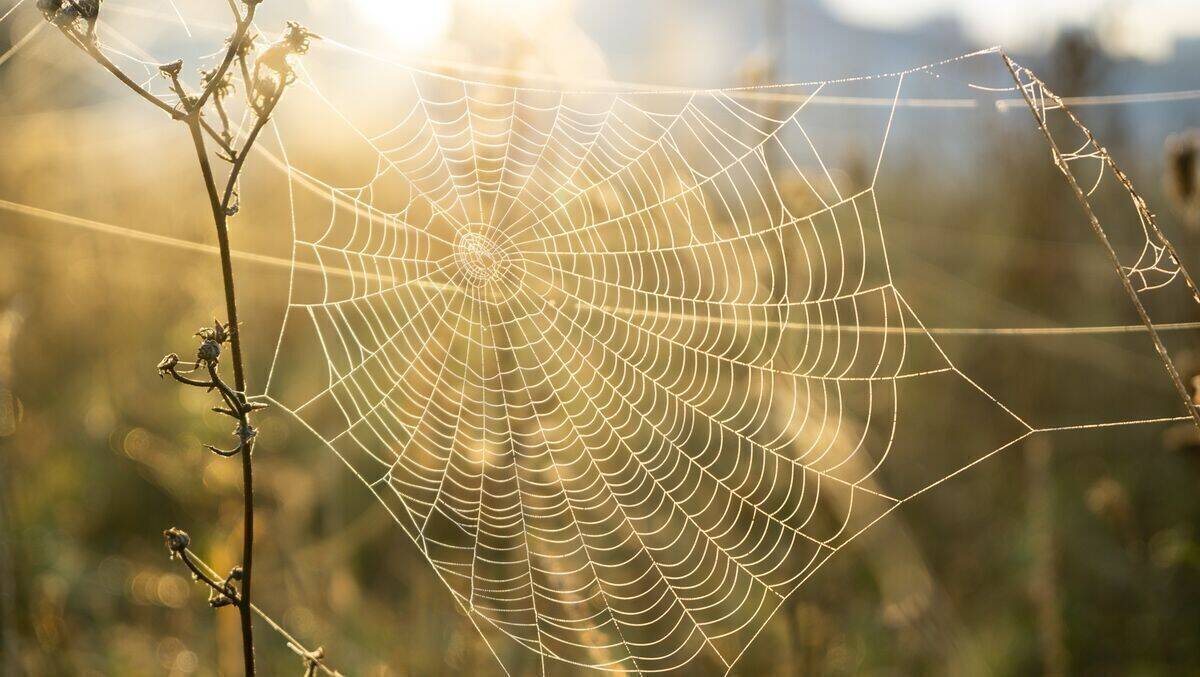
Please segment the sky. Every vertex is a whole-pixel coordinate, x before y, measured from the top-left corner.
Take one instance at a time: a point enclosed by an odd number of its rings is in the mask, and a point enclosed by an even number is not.
[[[1185,0],[819,0],[836,18],[854,25],[883,30],[905,30],[925,22],[948,19],[957,20],[967,37],[981,47],[1001,44],[1014,51],[1027,51],[1052,40],[1056,33],[1067,28],[1098,27],[1105,47],[1115,56],[1157,61],[1169,59],[1178,40],[1200,37],[1200,1]],[[417,49],[434,44],[446,34],[454,14],[487,14],[500,24],[521,24],[535,28],[546,16],[564,17],[563,9],[596,12],[594,5],[607,6],[600,0],[355,0],[347,3],[363,21],[389,33],[396,42]],[[748,0],[742,4],[747,11],[755,11],[755,5],[774,0]],[[652,4],[641,4],[646,13],[655,13]],[[801,6],[809,3],[784,0],[788,5]]]
[[[1181,41],[1200,39],[1200,0],[318,0],[306,0],[324,28],[354,36],[361,46],[392,53],[480,63],[505,63],[511,67],[577,79],[613,77],[709,86],[729,83],[713,73],[732,74],[763,42],[763,18],[774,1],[787,6],[788,30],[796,38],[790,49],[812,67],[801,73],[785,72],[782,77],[819,77],[845,75],[822,65],[821,25],[830,20],[875,33],[875,47],[892,43],[880,39],[889,34],[908,35],[930,54],[894,54],[898,58],[930,59],[969,49],[1001,45],[1014,54],[1027,55],[1043,52],[1063,29],[1086,28],[1095,31],[1102,47],[1116,58],[1134,58],[1152,65],[1172,60]],[[516,45],[526,50],[516,64],[510,47],[494,53],[488,45]],[[942,27],[931,34],[920,29],[929,24]]]
[[[1103,46],[1115,56],[1130,56],[1152,61],[1170,59],[1177,40],[1200,37],[1200,2],[1191,0],[822,0],[833,14],[847,23],[883,29],[904,29],[926,21],[942,18],[953,18],[959,22],[968,38],[983,46],[999,44],[1014,50],[1025,50],[1049,41],[1061,29],[1097,26]]]

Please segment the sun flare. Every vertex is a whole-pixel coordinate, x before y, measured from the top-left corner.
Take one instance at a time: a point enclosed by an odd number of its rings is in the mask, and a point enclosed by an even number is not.
[[[356,0],[352,4],[364,21],[389,35],[398,49],[417,50],[427,48],[437,43],[445,34],[450,24],[453,12],[453,0]]]

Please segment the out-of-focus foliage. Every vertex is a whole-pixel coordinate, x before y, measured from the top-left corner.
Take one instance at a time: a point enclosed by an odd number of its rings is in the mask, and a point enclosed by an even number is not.
[[[204,591],[166,558],[160,531],[173,524],[189,530],[201,555],[221,571],[236,562],[241,505],[238,467],[202,451],[200,442],[228,433],[226,420],[204,413],[206,398],[159,383],[153,368],[163,353],[189,346],[191,333],[221,310],[218,272],[211,256],[71,228],[49,220],[3,212],[0,221],[0,672],[43,674],[236,674],[239,664],[235,613],[207,610]],[[1122,669],[1150,674],[1200,666],[1195,610],[1200,604],[1200,456],[1188,430],[1142,426],[1053,437],[1042,448],[1015,447],[904,508],[823,569],[768,626],[737,667],[744,674],[1079,671]],[[495,661],[420,557],[358,482],[290,420],[269,411],[261,416],[257,466],[260,490],[256,597],[262,607],[310,645],[324,644],[332,663],[348,674],[477,674],[497,670]],[[1027,118],[1013,116],[1011,124],[937,142],[971,144],[966,171],[951,171],[914,153],[898,159],[880,194],[898,281],[939,325],[1091,324],[1099,317],[1126,318],[1124,300]],[[0,70],[0,199],[199,242],[211,242],[210,225],[187,140],[176,126],[95,76],[84,59],[63,58],[46,42]],[[1141,410],[1172,411],[1163,373],[1141,335],[1101,337],[946,339],[961,368],[1048,421]],[[250,366],[268,362],[287,271],[239,261]],[[1087,118],[1155,204],[1164,204],[1161,149],[1123,145],[1127,121],[1116,110]],[[256,195],[251,176],[234,236],[239,248],[280,254],[281,196]],[[266,674],[299,673],[300,663],[264,628],[257,636]],[[1089,82],[1076,54],[1046,80],[1066,95],[1085,92]],[[1163,208],[1164,224],[1194,269],[1200,268],[1200,242]],[[960,439],[929,439],[929,458],[952,456]],[[851,148],[835,158],[842,171],[855,171],[863,160]],[[288,369],[325,369],[317,355]],[[1174,338],[1184,353],[1191,333]]]

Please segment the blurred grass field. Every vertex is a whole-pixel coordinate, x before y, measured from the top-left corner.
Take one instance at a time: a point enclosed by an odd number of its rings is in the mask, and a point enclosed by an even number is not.
[[[236,466],[203,452],[199,444],[228,435],[226,420],[204,413],[211,402],[156,378],[154,366],[165,352],[191,350],[191,334],[223,309],[214,255],[100,231],[25,210],[0,209],[0,672],[7,674],[237,674],[240,664],[235,613],[207,609],[205,595],[166,554],[160,532],[173,524],[189,530],[202,556],[221,571],[235,563],[240,545],[240,478]],[[1200,670],[1200,447],[1186,430],[1165,424],[1067,433],[1000,454],[893,514],[819,572],[768,626],[734,670],[735,674],[1027,674],[1031,672],[1186,674]],[[990,327],[1127,323],[1131,312],[1025,111],[1009,114],[1004,124],[964,123],[955,111],[927,111],[904,149],[921,148],[921,129],[949,129],[933,143],[966,147],[954,172],[946,172],[943,154],[904,153],[880,193],[898,280],[933,325]],[[291,419],[270,410],[260,417],[257,600],[274,618],[311,645],[322,645],[343,674],[492,674],[498,664],[414,547],[342,465]],[[136,101],[46,32],[0,68],[0,200],[209,246],[214,238],[184,130]],[[965,371],[1047,423],[1177,414],[1178,404],[1144,334],[1103,336],[947,337],[944,344]],[[1200,263],[1200,234],[1188,229],[1164,189],[1163,146],[1138,140],[1123,108],[1089,109],[1085,119],[1132,175],[1193,269]],[[273,353],[289,282],[288,268],[244,259],[237,263],[252,380],[261,380]],[[289,258],[288,203],[277,169],[257,159],[244,184],[245,208],[234,229],[235,248],[265,257]],[[256,638],[264,674],[299,673],[300,661],[263,627]],[[1047,81],[1065,94],[1084,94],[1088,85],[1061,48],[1047,57]],[[959,439],[929,438],[929,463],[954,458],[959,445],[990,445],[994,437],[982,418]],[[1199,332],[1170,335],[1182,371],[1200,373]],[[315,134],[296,146],[329,164],[311,171],[337,173],[346,159]],[[20,40],[31,21],[0,23],[0,46]],[[835,160],[842,171],[853,172],[862,155],[850,144]],[[324,361],[316,354],[310,362],[287,365],[294,373],[322,373]],[[520,674],[537,674],[532,657]]]

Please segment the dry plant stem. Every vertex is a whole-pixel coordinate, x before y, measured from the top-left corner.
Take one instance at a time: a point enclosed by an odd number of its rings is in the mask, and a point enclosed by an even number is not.
[[[199,568],[193,559],[193,555],[190,550],[184,549],[178,552],[179,558],[193,575],[195,579],[203,583],[210,588],[213,593],[227,600],[234,605],[241,606],[238,595],[227,587],[216,582],[213,577]]]
[[[181,119],[182,112],[154,95],[138,84],[101,52],[92,41],[83,39],[68,30],[63,30],[69,40],[87,54],[102,67],[108,71],[140,97],[166,113],[176,119]],[[206,121],[201,118],[200,123],[206,134],[212,138],[224,152],[229,153],[231,149],[228,143],[223,139],[221,134]]]
[[[72,34],[74,40],[89,56],[142,98],[170,115],[174,116],[178,113],[174,108],[149,92],[134,81],[102,53],[93,41],[80,39]]]
[[[205,89],[191,109],[187,121],[209,198],[218,240],[227,313],[227,321],[232,330],[230,336],[236,391],[243,393],[247,390],[241,346],[241,332],[237,313],[236,294],[228,232],[228,212],[223,200],[219,196],[203,135],[201,113],[205,104],[217,89],[237,54],[253,20],[258,0],[247,0],[245,15],[237,18],[237,26],[222,62]],[[241,455],[243,494],[243,531],[242,576],[238,603],[243,647],[244,672],[248,676],[255,674],[251,599],[254,533],[253,438],[241,442]],[[243,159],[255,139],[249,139],[228,177],[228,187],[234,186],[243,165]],[[248,427],[248,414],[242,414],[242,425]],[[230,8],[237,17],[236,6],[231,2]],[[250,88],[254,84],[247,81],[243,87]],[[263,124],[264,116],[260,116],[259,125]]]
[[[232,329],[230,337],[236,391],[244,394],[246,387],[228,229],[228,203],[247,154],[269,116],[270,110],[261,111],[253,134],[235,157],[226,135],[219,132],[203,119],[202,110],[214,95],[235,57],[244,63],[244,57],[239,56],[240,47],[247,35],[260,0],[245,0],[246,10],[242,16],[232,0],[228,3],[236,18],[236,26],[222,61],[202,92],[193,102],[189,102],[176,77],[172,77],[174,87],[180,96],[183,110],[169,104],[142,87],[105,56],[96,43],[91,27],[84,35],[69,27],[63,29],[64,34],[95,61],[143,99],[187,125],[198,158],[216,229],[220,256],[228,324]],[[240,594],[233,596],[197,569],[186,555],[182,556],[184,563],[197,577],[229,599],[239,609],[245,675],[255,675],[251,594],[254,529],[254,498],[252,457],[253,437],[242,438],[238,451],[241,455],[243,482],[243,544]],[[205,139],[206,133],[234,162],[223,199],[218,190]],[[215,366],[210,365],[213,381],[207,385],[171,372],[174,378],[188,384],[218,387],[233,411],[237,411],[244,431],[249,429],[248,411],[240,409],[236,398],[232,399],[215,373]],[[279,100],[279,92],[272,98],[271,107]],[[248,81],[243,85],[248,88],[254,85]]]
[[[236,605],[240,614],[245,675],[254,676],[253,614],[257,614],[288,639],[289,643],[306,662],[307,671],[329,670],[320,664],[324,651],[308,652],[251,603],[254,532],[253,450],[256,432],[250,424],[250,415],[263,405],[248,402],[228,226],[229,218],[237,212],[237,185],[247,157],[265,127],[293,74],[286,62],[287,55],[306,53],[312,34],[290,21],[284,39],[266,52],[273,57],[266,68],[274,73],[275,85],[269,93],[260,92],[259,70],[266,55],[260,56],[252,80],[246,58],[253,46],[250,31],[259,0],[241,0],[246,12],[240,13],[237,0],[227,0],[236,24],[218,68],[204,74],[202,92],[192,96],[179,77],[183,61],[160,65],[160,73],[170,80],[170,88],[179,101],[174,105],[147,90],[104,55],[95,38],[96,12],[87,17],[87,30],[80,30],[78,15],[59,25],[57,5],[42,9],[48,21],[53,19],[70,41],[144,100],[186,124],[200,168],[217,236],[228,322],[196,333],[203,341],[189,372],[206,366],[210,380],[204,381],[184,376],[175,369],[181,362],[175,353],[165,357],[158,367],[160,375],[170,374],[177,382],[219,392],[225,406],[212,409],[237,420],[238,446],[228,451],[204,445],[221,457],[241,456],[243,487],[243,560],[221,584],[197,565],[187,547],[189,536],[173,527],[164,533],[173,556],[178,556],[195,577],[214,591],[213,606]],[[247,103],[256,115],[256,122],[239,149],[235,150],[224,99],[228,92],[227,74],[236,59],[242,75]],[[222,343],[230,343],[235,387],[229,387],[217,372]],[[232,163],[224,185],[219,188],[211,160],[206,137],[216,145],[217,155]],[[222,128],[217,131],[203,116],[206,105],[212,104]]]
[[[271,617],[254,604],[250,604],[250,607],[256,615],[282,637],[286,642],[289,648],[305,661],[306,670],[310,669],[315,664],[316,670],[332,677],[342,677],[340,672],[329,667],[326,663],[323,649],[309,650]],[[210,581],[215,581],[217,574],[211,567],[193,552],[185,548],[180,552],[186,552],[192,565],[204,572]]]
[[[181,542],[177,547],[172,547],[173,556],[178,556],[185,566],[193,575],[196,580],[204,584],[217,599],[223,599],[234,605],[240,604],[237,592],[230,587],[217,582],[218,575],[208,564]],[[288,648],[298,655],[304,662],[306,676],[319,672],[333,677],[342,677],[340,672],[326,665],[324,648],[320,647],[312,650],[308,649],[256,605],[250,604],[251,610],[281,636],[287,644]],[[181,377],[173,371],[169,371],[177,380]]]
[[[254,126],[248,135],[243,145],[234,158],[229,180],[219,203],[222,213],[229,215],[236,186],[236,180],[239,176],[250,150],[268,121],[283,92],[283,85],[281,84],[258,117]]]
[[[1200,431],[1200,409],[1193,402],[1149,314],[1128,277],[1112,244],[1094,211],[1087,195],[1063,160],[1062,152],[1049,129],[1047,121],[1033,100],[1026,84],[1021,81],[1019,70],[1023,70],[1005,52],[1000,52],[1002,59],[1052,151],[1055,163],[1064,176],[1082,208],[1095,235],[1102,245],[1140,319],[1150,335],[1155,348],[1161,360],[1196,427]],[[1141,199],[1117,168],[1105,150],[1100,147],[1088,130],[1058,97],[1054,95],[1054,100],[1068,115],[1075,126],[1083,130],[1088,142],[1105,158],[1106,164],[1115,171],[1135,202]],[[1182,265],[1173,248],[1150,216],[1150,227],[1158,240],[1168,251],[1177,265]],[[1188,287],[1196,294],[1196,288],[1189,274],[1184,270],[1183,275]],[[1053,96],[1037,79],[1030,74],[1033,82]]]
[[[240,393],[246,390],[235,289],[228,230],[227,214],[221,204],[199,121],[199,108],[186,119],[196,151],[209,198],[217,234],[225,296],[228,323],[232,329],[230,339],[236,388]],[[255,671],[254,661],[252,612],[250,607],[253,557],[254,517],[254,501],[252,455],[253,441],[244,444],[241,454],[244,507],[243,516],[243,539],[241,595],[237,606],[240,614],[245,674],[253,675]],[[237,180],[235,174],[230,176],[230,182]]]

